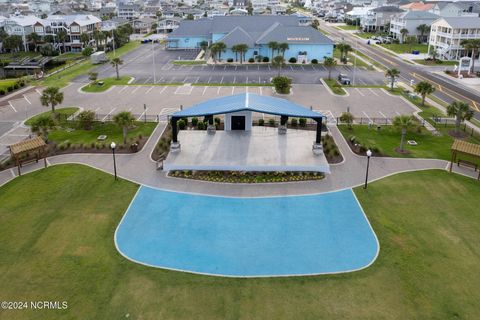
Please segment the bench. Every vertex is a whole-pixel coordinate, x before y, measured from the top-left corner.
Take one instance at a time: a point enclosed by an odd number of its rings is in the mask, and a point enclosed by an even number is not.
[[[461,166],[459,165],[461,164],[468,167],[474,168],[474,169],[476,172],[478,168],[478,164],[465,160],[458,160],[457,165],[457,166]]]

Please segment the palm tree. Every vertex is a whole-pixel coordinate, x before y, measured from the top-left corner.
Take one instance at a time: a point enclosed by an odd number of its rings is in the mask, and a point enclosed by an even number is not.
[[[404,152],[403,151],[405,136],[409,128],[410,128],[415,125],[414,118],[415,117],[408,115],[399,115],[401,116],[396,116],[393,120],[393,126],[399,129],[401,129],[401,133],[400,152]]]
[[[239,50],[238,45],[233,45],[231,49],[232,52],[235,53],[235,62],[239,61],[238,60],[238,54]]]
[[[336,47],[340,52],[340,59],[341,61],[346,63],[346,57],[348,57],[348,53],[353,50],[352,49],[352,48],[349,44],[345,43],[341,43],[336,46]]]
[[[64,54],[66,49],[65,47],[65,43],[68,36],[67,32],[63,29],[61,29],[57,34],[58,39],[61,44],[62,42],[63,52]]]
[[[288,49],[289,51],[289,44],[287,43],[279,43],[278,45],[278,49],[282,54],[283,59],[285,57],[285,53]],[[317,21],[316,19],[315,21]]]
[[[447,115],[450,116],[455,116],[455,132],[459,134],[461,122],[466,121],[464,120],[469,120],[473,117],[474,113],[473,111],[466,102],[460,101],[456,101],[452,103],[447,107]]]
[[[328,70],[328,80],[331,80],[331,72],[332,68],[336,66],[337,63],[336,62],[334,58],[330,57],[324,57],[324,65]]]
[[[420,33],[420,42],[423,42],[424,40],[424,35],[430,31],[430,26],[426,24],[421,24],[416,28]]]
[[[278,76],[280,76],[280,72],[282,68],[285,64],[285,60],[283,56],[279,55],[277,57],[276,55],[272,61],[272,65],[276,68],[278,69]]]
[[[217,56],[219,49],[217,43],[214,43],[209,46],[210,55],[214,61],[215,64],[217,61]]]
[[[55,122],[50,115],[41,115],[32,122],[31,127],[31,128],[33,132],[38,133],[43,136],[46,142],[48,142],[48,138],[49,130],[53,128],[55,126]]]
[[[240,63],[243,63],[245,60],[245,55],[249,48],[247,44],[238,44],[237,47],[237,49],[240,54]]]
[[[218,58],[220,62],[221,60],[221,53],[226,51],[227,47],[225,43],[221,42],[217,42],[216,45],[217,45],[218,53]]]
[[[82,33],[80,36],[80,40],[82,43],[84,48],[85,47],[88,45],[90,39],[88,34],[86,33]]]
[[[394,82],[396,77],[400,74],[400,71],[398,69],[394,68],[390,69],[388,69],[385,74],[385,76],[390,77],[390,88],[392,92],[393,90]]]
[[[471,50],[472,52],[471,59],[472,57],[472,68],[471,72],[474,72],[474,64],[476,56],[477,53],[480,48],[480,39],[471,39],[467,40],[462,40],[460,44],[467,50]]]
[[[275,50],[278,50],[279,46],[278,42],[274,41],[270,41],[268,44],[269,49],[270,48],[272,52],[271,57],[271,61],[273,61],[274,54]]]
[[[402,34],[402,43],[404,42],[405,36],[409,33],[408,29],[402,28],[400,31],[401,36]]]
[[[118,80],[120,79],[119,70],[119,66],[123,64],[123,60],[122,60],[118,57],[111,59],[111,64],[116,70],[116,79]]]
[[[199,44],[200,48],[204,51],[205,54],[206,52],[206,51],[208,48],[208,41],[201,41]]]
[[[415,87],[415,92],[420,94],[422,97],[422,106],[426,105],[425,104],[425,99],[428,94],[432,94],[435,90],[435,89],[432,84],[426,81],[420,81]]]
[[[34,50],[36,53],[37,49],[37,44],[41,39],[41,38],[37,33],[33,32],[27,36],[27,40],[31,43],[32,43],[34,47]]]
[[[44,89],[41,96],[40,95],[40,100],[42,105],[47,107],[51,106],[52,112],[54,115],[55,113],[55,106],[61,104],[63,101],[64,96],[62,92],[60,92],[58,87],[49,87],[45,89]]]
[[[113,122],[123,129],[123,143],[126,144],[127,142],[127,137],[128,129],[131,127],[135,120],[131,112],[127,111],[122,111],[124,112],[120,112],[113,117]]]

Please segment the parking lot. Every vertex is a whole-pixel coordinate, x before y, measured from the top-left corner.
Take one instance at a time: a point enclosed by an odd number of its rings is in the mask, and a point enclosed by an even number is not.
[[[221,64],[183,65],[174,64],[174,60],[193,60],[197,55],[199,51],[165,51],[160,44],[145,44],[121,58],[125,62],[120,68],[120,74],[134,77],[134,83],[144,84],[187,83],[216,84],[257,83],[269,83],[271,78],[277,75],[279,71],[268,64],[261,64],[225,65]],[[287,65],[281,70],[281,74],[288,76],[297,84],[318,84],[320,78],[328,76],[328,70],[322,65]],[[356,84],[367,85],[375,85],[384,84],[385,78],[382,73],[367,70],[363,68],[357,68],[354,75],[354,67],[339,65],[332,70],[332,76],[336,76],[340,73],[346,74],[356,81]],[[99,73],[99,78],[111,77],[115,76],[115,70],[109,63],[98,67],[95,71]],[[84,75],[77,78],[77,82],[88,82],[88,76]]]
[[[153,121],[166,121],[168,116],[181,108],[187,108],[193,104],[217,97],[248,92],[254,94],[276,96],[287,99],[326,114],[329,124],[334,124],[341,113],[348,110],[353,113],[355,117],[364,119],[365,123],[372,121],[383,123],[382,118],[387,124],[389,119],[401,114],[410,114],[415,111],[411,104],[396,96],[392,96],[386,91],[382,89],[362,88],[347,88],[348,96],[332,96],[323,85],[293,85],[292,93],[286,96],[274,94],[272,86],[200,86],[184,85],[180,86],[140,85],[116,86],[103,93],[84,93],[79,90],[83,84],[73,83],[63,89],[65,97],[61,107],[74,106],[95,111],[99,120],[108,121],[116,113],[126,110],[132,112],[139,121],[146,118]],[[36,114],[50,110],[41,105],[39,100],[41,89],[36,89],[25,94],[0,106],[0,155],[8,153],[7,146],[18,141],[25,139],[30,133],[28,128],[22,126],[22,122]],[[255,116],[268,119],[273,117],[269,115],[259,114]]]

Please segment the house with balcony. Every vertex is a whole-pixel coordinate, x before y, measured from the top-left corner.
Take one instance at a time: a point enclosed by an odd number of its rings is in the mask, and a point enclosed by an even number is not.
[[[362,17],[360,23],[362,28],[364,32],[369,32],[384,31],[389,28],[392,17],[401,13],[405,11],[395,6],[382,6],[369,10],[366,15]]]
[[[435,50],[439,58],[447,60],[456,60],[468,54],[461,44],[462,40],[476,39],[480,39],[480,17],[444,17],[432,22],[428,47],[429,52],[433,52]],[[478,57],[478,52],[475,58],[476,60]]]
[[[427,11],[408,11],[392,17],[390,24],[390,33],[394,39],[398,39],[401,43],[404,40],[400,30],[404,29],[408,30],[408,36],[415,36],[419,41],[423,42],[428,40],[428,34],[423,34],[417,29],[420,25],[424,24],[429,26],[440,17],[434,14]]]
[[[157,33],[169,33],[179,28],[180,24],[183,19],[176,17],[172,17],[174,18],[165,18],[159,21],[158,20],[157,29]]]
[[[463,17],[461,16],[470,17],[478,17],[480,13],[480,1],[460,1],[458,2],[437,2],[430,11],[431,12],[441,17]]]
[[[117,17],[126,19],[131,20],[135,19],[139,17],[141,12],[141,7],[137,4],[124,3],[120,3],[117,7]]]

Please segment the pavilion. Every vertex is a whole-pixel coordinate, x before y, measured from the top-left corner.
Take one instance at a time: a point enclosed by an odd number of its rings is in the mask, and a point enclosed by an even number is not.
[[[306,171],[329,172],[329,167],[323,152],[321,135],[324,115],[284,99],[245,93],[236,95],[222,97],[197,104],[175,113],[171,116],[172,136],[171,151],[164,163],[164,170],[218,170],[241,171]],[[178,130],[177,123],[180,119],[189,117],[204,117],[208,122],[207,132],[198,130]],[[280,116],[280,124],[278,128],[252,126],[253,113]],[[317,124],[316,131],[289,129],[287,134],[287,122],[290,117],[313,119]],[[215,131],[214,119],[215,115],[224,115],[224,131]]]

